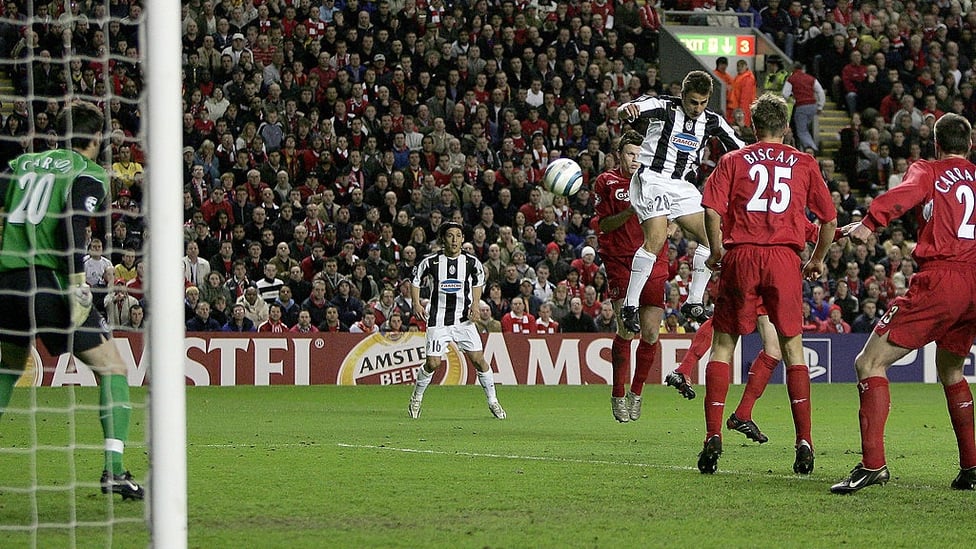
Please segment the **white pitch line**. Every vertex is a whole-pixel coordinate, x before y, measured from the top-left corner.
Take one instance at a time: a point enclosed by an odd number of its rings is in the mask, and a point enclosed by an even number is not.
[[[383,450],[397,452],[436,455],[475,457],[483,458],[534,461],[541,461],[598,465],[625,466],[676,471],[697,471],[697,467],[651,464],[639,462],[616,461],[608,460],[593,460],[544,456],[529,456],[458,451],[453,452],[422,449],[402,448],[387,446],[336,443],[340,447],[353,449],[374,450]],[[764,474],[726,470],[719,470],[717,474],[730,474],[738,476],[750,476],[766,478],[775,478],[822,482],[824,479],[815,478],[792,475]]]

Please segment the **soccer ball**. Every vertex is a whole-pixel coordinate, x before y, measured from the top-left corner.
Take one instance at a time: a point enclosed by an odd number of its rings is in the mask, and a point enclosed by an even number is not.
[[[560,158],[548,164],[543,176],[542,182],[545,188],[554,194],[566,196],[571,196],[577,193],[583,185],[583,178],[581,168],[575,161],[565,158]]]

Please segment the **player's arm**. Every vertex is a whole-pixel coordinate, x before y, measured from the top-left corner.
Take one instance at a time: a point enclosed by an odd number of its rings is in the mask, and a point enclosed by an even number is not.
[[[618,114],[622,116],[626,121],[631,122],[642,116],[659,109],[663,111],[665,103],[658,98],[648,95],[643,95],[635,99],[625,103],[618,108]]]
[[[426,324],[428,317],[426,310],[421,302],[420,292],[423,278],[427,265],[427,261],[423,260],[420,265],[417,265],[414,269],[414,275],[410,289],[414,317],[415,316],[420,319]]]
[[[469,320],[473,320],[479,317],[480,302],[483,294],[484,285],[472,286],[472,300],[470,309],[468,313]]]
[[[745,142],[740,139],[730,124],[721,116],[716,116],[717,123],[717,127],[713,134],[717,138],[726,152],[739,149],[745,146]]]
[[[705,227],[708,240],[710,253],[709,257],[706,261],[706,265],[709,269],[716,270],[720,269],[721,260],[723,253],[721,226],[721,214],[712,208],[706,207],[704,212],[705,218]]]
[[[861,221],[847,225],[842,230],[844,234],[859,242],[863,242],[872,233],[878,228],[887,226],[891,221],[900,217],[925,201],[929,195],[932,188],[934,176],[928,162],[921,161],[912,164],[907,171],[902,183],[875,198],[870,205],[867,213]]]
[[[73,257],[69,270],[69,301],[73,327],[79,327],[88,319],[93,303],[91,290],[85,279],[84,258],[86,254],[85,243],[91,218],[96,214],[105,210],[106,187],[101,181],[89,175],[81,175],[73,183],[71,189],[71,215],[68,221],[68,244],[71,248]]]

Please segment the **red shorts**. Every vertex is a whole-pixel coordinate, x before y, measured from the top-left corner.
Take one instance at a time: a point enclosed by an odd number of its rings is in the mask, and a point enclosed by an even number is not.
[[[608,297],[612,300],[622,299],[626,296],[631,270],[631,258],[609,257],[602,257],[607,276]],[[639,302],[641,306],[653,306],[664,309],[665,287],[668,276],[667,262],[659,260],[655,264],[651,276],[644,285]]]
[[[713,318],[714,329],[728,334],[741,335],[752,333],[756,328],[756,320],[759,315],[766,314],[782,336],[791,337],[802,333],[802,278],[799,255],[793,250],[784,246],[764,246],[742,245],[729,250],[722,259],[721,281]]]
[[[919,349],[933,340],[939,348],[957,356],[969,356],[976,334],[976,307],[973,300],[976,295],[976,272],[957,269],[932,268],[918,273],[912,277],[908,292],[892,301],[887,311],[875,327],[875,333],[880,336],[888,333],[888,342],[909,349]]]

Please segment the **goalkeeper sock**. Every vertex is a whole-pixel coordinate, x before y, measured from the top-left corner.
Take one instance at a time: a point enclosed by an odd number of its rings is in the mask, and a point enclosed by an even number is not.
[[[612,341],[611,350],[611,363],[613,375],[612,397],[624,397],[626,390],[626,381],[630,374],[630,357],[631,341],[623,338],[617,334]]]
[[[774,358],[761,350],[749,369],[748,380],[739,404],[735,411],[735,415],[742,420],[751,420],[754,406],[756,402],[762,395],[772,374],[779,363],[779,359]]]
[[[857,384],[860,402],[859,413],[859,418],[862,446],[862,463],[864,467],[873,470],[878,469],[886,464],[884,441],[885,424],[890,410],[890,392],[888,378],[881,376],[873,376],[860,380]]]
[[[791,404],[791,409],[794,421],[797,445],[804,440],[813,445],[811,426],[812,422],[811,401],[811,386],[808,367],[804,364],[791,365],[786,368],[786,377],[788,394]]]
[[[642,247],[636,250],[632,263],[630,277],[624,302],[624,306],[639,306],[640,296],[647,281],[651,276],[656,259],[656,255],[647,251]]]
[[[956,437],[959,454],[960,468],[967,469],[976,466],[976,444],[974,444],[974,424],[973,395],[965,378],[951,386],[943,386],[952,426]]]
[[[497,399],[493,375],[493,371],[490,369],[484,372],[477,372],[478,379],[484,390],[488,402],[493,403],[497,402]]]
[[[695,333],[691,345],[683,357],[679,366],[675,371],[684,375],[690,378],[693,371],[697,369],[700,360],[709,350],[711,346],[713,332],[711,319],[704,322]]]
[[[695,251],[692,262],[692,277],[689,285],[687,302],[695,304],[703,303],[704,293],[713,272],[704,265],[710,254],[710,249],[706,246],[700,244]]]
[[[631,387],[631,392],[637,395],[641,395],[646,380],[660,350],[661,345],[659,340],[652,344],[648,343],[644,340],[640,339],[637,347],[636,356],[636,365]]]
[[[10,402],[15,384],[21,378],[20,374],[0,373],[0,416],[1,416]]]
[[[432,380],[433,372],[428,372],[422,365],[418,370],[413,394],[413,398],[419,400],[423,398],[424,393]]]
[[[128,437],[131,412],[131,407],[129,399],[129,386],[125,375],[117,374],[101,376],[100,393],[100,418],[102,425],[105,442],[105,469],[110,470],[117,475],[124,474],[123,456],[125,443]]]
[[[721,436],[722,432],[725,404],[731,379],[730,364],[718,361],[708,361],[705,374],[706,382],[706,391],[704,401],[704,406],[706,429],[706,440],[715,435]]]

